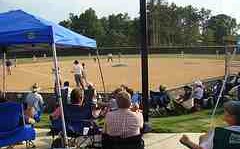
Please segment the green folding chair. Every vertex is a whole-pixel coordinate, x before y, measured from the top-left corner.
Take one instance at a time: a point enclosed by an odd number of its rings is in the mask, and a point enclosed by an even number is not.
[[[218,128],[218,126],[215,130],[215,132],[213,142],[213,149],[240,149],[240,132],[238,132],[222,128]]]

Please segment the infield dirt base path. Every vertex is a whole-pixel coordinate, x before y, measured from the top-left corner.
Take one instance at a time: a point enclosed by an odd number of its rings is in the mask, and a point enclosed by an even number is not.
[[[173,87],[177,85],[191,82],[197,79],[204,79],[224,75],[224,60],[204,59],[191,59],[169,58],[153,58],[155,57],[149,59],[149,80],[150,88],[154,90],[157,89],[160,84],[164,84],[169,87]],[[52,63],[50,62],[35,62],[37,63],[20,64],[13,68],[12,75],[7,76],[7,90],[18,91],[29,90],[30,86],[35,82],[39,83],[43,91],[47,91],[52,90],[53,86]],[[105,59],[101,59],[101,64],[104,76],[104,79],[107,91],[110,91],[122,84],[126,84],[136,90],[141,90],[141,63],[140,58],[134,57],[136,58],[122,58],[120,67],[117,59],[112,63],[108,63]],[[80,63],[85,62],[87,69],[87,77],[90,82],[94,83],[99,91],[103,90],[99,71],[98,66],[92,59],[85,59],[83,60],[79,59]],[[60,62],[61,73],[61,77],[62,81],[70,81],[71,86],[75,86],[73,75],[70,71],[72,70],[72,64],[73,60],[63,61]],[[1,83],[2,85],[2,78],[0,78]],[[0,71],[2,76],[2,68]]]

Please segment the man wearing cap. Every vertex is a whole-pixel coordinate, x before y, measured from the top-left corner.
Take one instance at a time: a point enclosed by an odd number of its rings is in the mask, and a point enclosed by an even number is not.
[[[37,83],[36,83],[32,86],[31,90],[32,88],[32,92],[31,92],[27,95],[25,100],[24,102],[27,106],[29,108],[33,108],[33,113],[34,117],[39,118],[41,113],[42,113],[44,106],[44,102],[42,97],[38,92],[40,89]]]
[[[202,100],[204,92],[204,91],[202,82],[199,80],[197,81],[195,81],[194,84],[193,94],[192,98],[194,99],[194,106],[195,110],[199,110],[203,104],[203,98]]]

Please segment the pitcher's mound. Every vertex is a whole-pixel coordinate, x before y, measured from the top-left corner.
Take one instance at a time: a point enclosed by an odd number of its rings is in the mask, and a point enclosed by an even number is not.
[[[127,67],[128,65],[127,64],[119,63],[117,64],[112,64],[112,67]]]

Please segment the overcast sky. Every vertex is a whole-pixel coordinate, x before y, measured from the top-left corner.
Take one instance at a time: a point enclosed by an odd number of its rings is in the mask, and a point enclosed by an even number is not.
[[[76,13],[80,13],[91,7],[96,11],[98,16],[105,16],[114,13],[127,12],[132,17],[137,17],[139,14],[139,0],[82,0],[0,0],[0,12],[8,11],[14,9],[21,9],[30,13],[37,15],[55,22],[58,22],[64,19],[68,18],[70,12]],[[168,2],[174,2],[179,5],[184,6],[190,4],[198,8],[202,7],[207,8],[213,11],[213,14],[224,13],[232,16],[236,18],[240,23],[240,0],[168,0]]]

